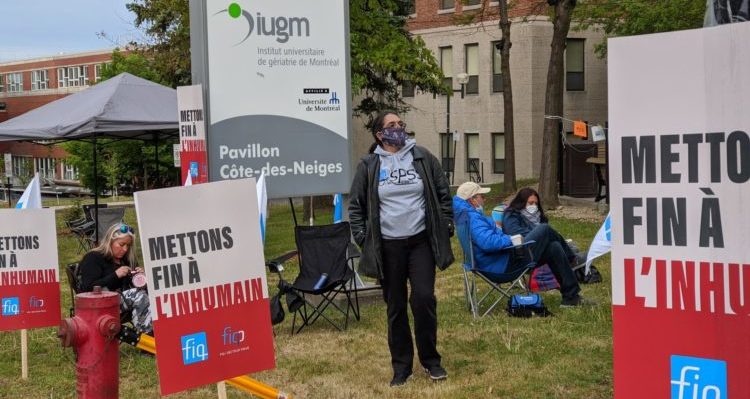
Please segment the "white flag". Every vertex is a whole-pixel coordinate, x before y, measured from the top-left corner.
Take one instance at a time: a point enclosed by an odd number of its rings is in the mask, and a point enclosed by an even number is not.
[[[592,241],[591,245],[589,248],[587,256],[585,272],[588,274],[591,264],[594,259],[611,251],[611,223],[610,214],[608,214],[602,225]]]
[[[259,214],[260,224],[260,229],[262,241],[265,242],[265,234],[267,211],[267,193],[265,179],[265,175],[262,173],[258,179],[256,185],[256,189],[257,193]]]
[[[185,181],[183,186],[191,186],[192,184],[192,180],[191,173],[188,173]]]
[[[41,209],[42,207],[41,194],[40,190],[39,175],[37,173],[31,181],[23,193],[16,205],[16,209]]]

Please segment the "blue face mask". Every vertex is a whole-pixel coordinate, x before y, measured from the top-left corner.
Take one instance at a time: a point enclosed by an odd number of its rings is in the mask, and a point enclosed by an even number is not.
[[[382,142],[386,144],[391,145],[400,149],[405,146],[406,141],[408,137],[404,128],[399,126],[390,128],[385,128],[381,131],[382,137]]]
[[[483,206],[477,206],[479,207],[474,208],[478,211],[483,214],[484,214],[484,211]]]

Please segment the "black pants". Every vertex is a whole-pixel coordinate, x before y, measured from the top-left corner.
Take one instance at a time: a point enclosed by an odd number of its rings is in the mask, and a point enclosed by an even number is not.
[[[415,337],[420,363],[427,368],[440,365],[441,358],[436,348],[437,340],[437,323],[436,300],[434,292],[436,271],[434,257],[425,231],[407,239],[393,240],[382,240],[383,269],[384,278],[382,282],[384,297],[387,304],[388,326],[388,341],[394,373],[411,373],[414,352],[407,308],[407,297],[409,300],[414,320]],[[407,279],[411,288],[411,296],[408,298]]]
[[[571,300],[577,297],[580,291],[580,287],[574,272],[570,266],[569,259],[569,250],[567,244],[558,233],[547,224],[539,224],[525,236],[524,240],[534,240],[535,244],[532,247],[532,252],[534,259],[538,265],[548,264],[552,272],[560,285],[560,289],[563,299]]]

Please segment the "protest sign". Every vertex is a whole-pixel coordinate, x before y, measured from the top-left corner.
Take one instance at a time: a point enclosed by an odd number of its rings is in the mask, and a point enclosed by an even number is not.
[[[137,192],[135,200],[154,326],[161,393],[167,394],[270,368],[275,366],[267,286],[254,178]]]
[[[750,74],[750,23],[705,29],[612,39],[608,43],[610,128],[609,135],[611,211],[614,379],[615,398],[663,398],[682,399],[745,398],[750,390],[750,380],[745,376],[750,368],[750,282],[750,195]]]
[[[204,183],[208,181],[208,171],[206,147],[205,118],[202,89],[202,85],[177,86],[179,132],[180,144],[179,160],[183,177],[190,176],[192,184]]]
[[[57,240],[54,213],[52,209],[26,209],[20,210],[0,210],[0,304],[2,312],[0,316],[0,330],[12,330],[56,326],[60,323],[60,292],[58,266]]]

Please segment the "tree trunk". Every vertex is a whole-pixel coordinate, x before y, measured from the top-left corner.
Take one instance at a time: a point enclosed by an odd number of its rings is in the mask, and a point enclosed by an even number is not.
[[[565,46],[572,15],[576,0],[560,0],[554,5],[553,34],[547,80],[547,88],[545,100],[545,116],[563,116],[564,64]],[[539,193],[546,205],[551,208],[559,205],[558,168],[559,119],[545,118],[539,185]]]
[[[504,121],[505,154],[504,177],[504,191],[507,193],[513,193],[517,190],[515,164],[514,129],[513,100],[510,67],[510,58],[511,38],[510,23],[508,16],[507,0],[500,0],[500,26],[502,33],[501,66],[501,70],[503,85]]]

